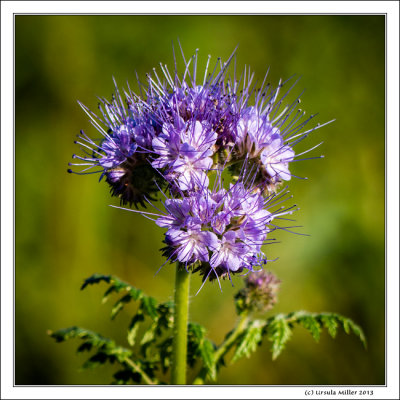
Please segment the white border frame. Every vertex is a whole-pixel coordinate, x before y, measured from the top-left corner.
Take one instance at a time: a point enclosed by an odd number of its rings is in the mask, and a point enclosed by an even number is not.
[[[387,189],[386,193],[387,281],[387,365],[386,386],[365,386],[365,390],[373,389],[374,395],[369,398],[399,399],[399,248],[399,121],[398,117],[399,103],[399,3],[395,1],[356,1],[342,2],[294,1],[282,2],[250,1],[220,2],[132,2],[64,2],[20,2],[2,1],[1,6],[1,184],[1,260],[2,264],[1,279],[1,398],[47,399],[80,398],[94,399],[163,398],[167,399],[202,398],[272,398],[279,399],[296,398],[301,399],[307,397],[306,390],[314,388],[307,386],[194,386],[176,387],[172,386],[152,387],[64,386],[13,386],[13,329],[13,305],[14,215],[14,173],[14,145],[13,141],[14,123],[14,103],[10,101],[14,94],[13,68],[14,52],[13,44],[14,14],[92,14],[95,7],[96,13],[149,14],[156,9],[159,14],[224,14],[228,8],[230,14],[285,14],[288,9],[291,14],[361,14],[387,14],[387,120],[386,167]],[[315,390],[339,390],[339,387],[319,387]],[[340,386],[340,390],[358,390],[363,387],[348,387]],[[329,395],[328,398],[348,398],[355,397]]]

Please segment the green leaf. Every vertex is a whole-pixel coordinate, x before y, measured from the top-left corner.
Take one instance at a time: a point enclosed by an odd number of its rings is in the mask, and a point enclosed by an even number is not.
[[[172,328],[173,320],[172,316],[173,308],[171,303],[163,303],[157,306],[156,300],[151,297],[143,296],[138,311],[132,319],[128,329],[128,334],[127,338],[130,345],[133,346],[135,342],[135,337],[137,333],[140,323],[144,321],[146,315],[151,317],[154,322],[150,327],[148,331],[144,333],[141,343],[142,346],[141,353],[145,355],[148,346],[155,341],[156,337],[161,335],[163,329],[167,329]]]
[[[93,346],[92,343],[88,342],[84,342],[83,344],[78,347],[77,352],[89,351],[91,350]]]
[[[132,346],[134,345],[137,332],[139,328],[139,323],[143,322],[144,321],[144,317],[141,311],[139,310],[137,314],[134,315],[132,319],[128,328],[128,332],[127,337],[128,343]]]
[[[96,284],[102,281],[104,281],[108,283],[110,283],[111,277],[111,275],[103,275],[95,273],[90,277],[85,280],[81,287],[81,290],[85,289],[88,285]]]
[[[108,361],[110,361],[111,364],[115,361],[115,357],[109,355],[105,353],[100,351],[91,357],[83,364],[82,369],[92,369]]]
[[[234,362],[245,356],[249,358],[252,352],[256,351],[258,345],[261,343],[262,339],[263,330],[265,323],[259,320],[255,320],[250,322],[246,328],[240,336],[238,337],[237,344],[232,360]]]
[[[162,303],[158,305],[157,309],[158,319],[158,330],[160,331],[163,329],[171,329],[173,326],[173,316],[174,306],[172,302],[165,302],[167,303]]]
[[[155,332],[157,327],[157,323],[153,323],[149,328],[144,334],[141,341],[140,342],[141,345],[145,345],[155,340],[156,334]]]
[[[49,332],[50,336],[56,340],[57,342],[61,342],[73,338],[80,338],[85,339],[94,346],[98,347],[103,346],[107,346],[111,347],[116,344],[112,340],[102,337],[101,335],[83,328],[74,326],[67,328],[61,329],[55,332]]]
[[[272,359],[275,360],[279,356],[281,352],[284,348],[287,342],[291,338],[292,332],[290,326],[284,315],[280,314],[268,320],[266,327],[267,335],[268,339],[272,342]]]
[[[172,337],[168,337],[160,343],[159,343],[157,347],[158,347],[160,356],[160,362],[163,374],[164,372],[165,374],[171,364],[172,350],[172,341],[173,341]]]
[[[199,324],[191,322],[188,325],[188,331],[189,335],[191,335],[195,341],[199,342],[202,340],[203,340],[205,333],[205,328]]]
[[[216,369],[215,360],[214,356],[215,348],[214,344],[209,340],[205,338],[206,329],[199,324],[195,323],[188,323],[188,364],[193,367],[199,357],[202,361],[204,367],[210,378],[210,379],[215,380],[216,378]]]
[[[323,327],[325,327],[332,338],[335,338],[337,333],[337,329],[339,325],[342,326],[343,330],[348,334],[352,332],[360,339],[366,349],[367,345],[365,336],[363,332],[362,328],[349,318],[343,316],[335,313],[324,313],[316,314],[308,313],[308,315],[320,321]]]
[[[154,352],[150,353],[149,350],[153,344],[157,342],[158,337],[161,337],[165,331],[172,329],[173,325],[173,303],[169,302],[158,304],[155,315],[153,305],[150,300],[151,308],[140,307],[140,310],[146,309],[146,312],[152,312],[154,318],[157,315],[153,322],[144,334],[142,339],[140,343],[141,347],[140,352],[147,360],[155,358],[159,360],[160,357],[158,352],[155,356]]]
[[[119,302],[116,303],[111,314],[112,320],[124,306],[124,305],[132,300],[139,300],[143,295],[142,291],[121,280],[117,277],[109,275],[93,274],[92,276],[85,280],[81,288],[82,291],[86,286],[99,283],[103,281],[111,285],[106,291],[103,296],[102,302],[105,303],[108,299],[109,295],[114,292],[119,293],[123,291],[129,292],[121,298]]]
[[[344,329],[347,334],[348,334],[352,331],[361,341],[366,349],[367,347],[367,343],[366,338],[361,327],[355,323],[349,318],[339,316],[342,323]]]
[[[140,351],[143,356],[146,357],[148,348],[154,343],[156,342],[157,331],[158,327],[158,321],[154,322],[144,334],[141,341],[140,342],[141,347]]]
[[[187,350],[188,348],[187,355],[187,362],[190,367],[194,366],[197,360],[200,355],[200,349],[204,336],[205,332],[205,328],[200,325],[196,323],[191,323],[191,321],[188,325],[188,339]]]
[[[106,291],[103,296],[102,302],[105,303],[108,299],[109,295],[114,292],[116,293],[120,293],[122,291],[127,291],[133,300],[137,300],[141,298],[143,293],[140,289],[133,287],[127,283],[124,282],[115,277],[114,276],[111,280],[112,286],[109,287]]]
[[[310,314],[306,314],[298,318],[296,322],[300,324],[309,331],[314,339],[314,340],[318,342],[320,338],[321,328],[320,322],[318,320],[315,316]]]
[[[154,320],[158,317],[157,308],[157,301],[152,297],[147,297],[147,296],[142,298],[140,307],[143,312],[149,316]]]
[[[127,294],[124,296],[115,303],[111,311],[111,319],[114,319],[123,308],[125,305],[126,304],[130,302],[132,298],[130,294]]]
[[[324,328],[325,327],[328,331],[328,332],[332,338],[335,338],[337,333],[338,322],[335,314],[320,314],[319,318]]]
[[[291,327],[295,322],[306,328],[312,335],[314,339],[318,341],[322,327],[326,328],[332,339],[336,337],[338,326],[341,326],[348,335],[352,332],[359,338],[366,348],[366,339],[361,327],[354,323],[351,319],[335,313],[311,313],[303,311],[298,311],[282,316],[287,320]]]
[[[347,334],[350,334],[350,323],[349,325],[350,320],[347,318],[340,316],[338,316],[338,319],[340,323],[341,323],[344,330]]]
[[[214,355],[215,351],[215,347],[213,343],[209,340],[208,339],[204,339],[200,347],[200,355],[203,361],[204,367],[206,368],[209,375],[211,379],[215,381],[216,379],[216,365]]]
[[[54,338],[58,342],[64,341],[73,338],[82,338],[85,342],[77,348],[80,353],[85,350],[89,350],[94,347],[94,348],[98,349],[98,352],[83,364],[83,368],[91,368],[108,361],[112,363],[116,360],[121,363],[122,363],[132,356],[132,352],[128,349],[116,345],[114,341],[104,337],[99,334],[83,328],[75,327],[71,327],[52,332],[50,332],[50,336]]]
[[[140,383],[141,381],[141,376],[140,374],[136,372],[132,372],[132,371],[127,369],[123,369],[116,372],[113,376],[115,380],[112,384],[127,384],[130,382],[128,381],[133,381],[135,383]]]

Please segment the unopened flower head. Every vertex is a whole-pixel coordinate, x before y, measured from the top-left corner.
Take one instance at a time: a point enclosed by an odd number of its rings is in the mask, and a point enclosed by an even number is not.
[[[238,293],[235,297],[236,305],[239,312],[246,311],[267,311],[273,308],[277,301],[277,295],[281,281],[271,272],[263,270],[259,270],[254,272],[250,272],[245,280],[245,287],[241,290]]]

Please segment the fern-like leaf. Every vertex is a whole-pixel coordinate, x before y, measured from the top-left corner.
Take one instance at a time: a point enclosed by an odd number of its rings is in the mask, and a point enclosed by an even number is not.
[[[324,328],[326,328],[331,337],[334,338],[336,337],[338,325],[338,321],[335,314],[320,314],[318,319],[320,321]]]
[[[201,359],[204,367],[211,380],[216,380],[216,369],[214,353],[215,351],[215,345],[209,340],[205,338],[206,331],[204,327],[198,324],[194,323],[189,323],[188,328],[188,364],[193,367],[198,356]]]
[[[47,333],[58,342],[65,341],[69,339],[76,338],[84,339],[84,343],[78,347],[78,351],[90,350],[94,348],[98,351],[88,359],[82,366],[83,369],[94,368],[107,362],[112,363],[118,362],[124,368],[121,373],[116,376],[116,383],[126,383],[126,377],[135,382],[139,382],[142,380],[146,383],[153,384],[158,382],[154,378],[154,372],[157,367],[156,365],[140,359],[133,361],[131,357],[133,356],[132,351],[123,347],[119,346],[112,340],[104,337],[99,334],[86,329],[74,326],[69,328],[59,330],[55,332],[50,331]]]
[[[81,287],[81,290],[85,289],[88,285],[98,284],[99,282],[104,281],[107,283],[110,283],[111,277],[112,279],[111,275],[103,275],[95,273],[90,277],[85,280]]]
[[[257,346],[261,344],[264,326],[265,326],[265,322],[259,320],[255,320],[248,324],[248,325],[244,331],[238,338],[236,342],[237,344],[232,360],[234,362],[245,356],[250,357],[251,353],[256,351]]]
[[[349,318],[341,316],[336,314],[337,318],[342,325],[346,333],[350,335],[351,331],[360,339],[366,349],[367,347],[367,343],[366,338],[362,329],[362,328]]]
[[[269,319],[265,327],[264,332],[266,331],[268,340],[272,341],[272,359],[275,360],[280,354],[285,347],[286,344],[292,335],[292,331],[288,320],[284,315],[280,314],[276,316]]]
[[[268,337],[273,343],[272,350],[274,359],[278,356],[283,349],[285,344],[291,337],[291,328],[296,324],[301,325],[310,332],[312,336],[318,343],[322,328],[326,328],[331,337],[335,338],[339,325],[348,335],[352,332],[359,338],[366,348],[366,339],[361,327],[356,324],[350,319],[335,313],[311,313],[304,311],[299,311],[284,315],[281,314],[275,317],[270,318],[267,322],[266,329]]]
[[[135,343],[135,341],[136,335],[140,325],[139,324],[145,320],[143,313],[139,310],[133,317],[128,328],[127,337],[128,342],[132,347]]]
[[[299,316],[296,321],[298,323],[301,325],[310,332],[315,341],[318,342],[320,338],[321,329],[321,325],[317,318],[316,318],[312,315],[308,314],[304,314]]]

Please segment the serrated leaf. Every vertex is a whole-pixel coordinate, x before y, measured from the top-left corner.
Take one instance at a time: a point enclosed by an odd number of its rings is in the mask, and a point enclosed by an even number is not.
[[[204,365],[211,379],[215,381],[216,379],[216,365],[214,355],[215,349],[213,344],[210,340],[206,339],[204,339],[200,347],[200,355]]]
[[[343,316],[335,313],[310,313],[303,311],[288,314],[284,317],[289,321],[290,324],[297,323],[302,325],[311,332],[314,338],[319,337],[319,332],[317,332],[317,327],[313,321],[317,321],[320,327],[326,328],[331,337],[335,338],[338,326],[342,326],[343,330],[348,334],[352,332],[359,338],[366,348],[366,339],[362,329],[349,318]]]
[[[152,324],[150,327],[144,334],[141,341],[140,340],[140,345],[143,345],[153,341],[155,338],[155,333],[157,326],[157,324]]]
[[[281,352],[284,348],[288,340],[291,338],[292,332],[288,322],[282,314],[270,319],[266,327],[268,339],[272,342],[272,359],[275,360],[279,356]]]
[[[140,383],[141,379],[141,375],[140,374],[136,372],[132,372],[131,370],[124,369],[116,372],[113,376],[115,380],[114,384],[128,384],[130,380],[134,382],[135,383]]]
[[[103,296],[102,301],[103,305],[107,301],[110,294],[114,292],[117,292],[116,288],[113,285],[109,287],[106,291]]]
[[[200,342],[204,337],[205,333],[205,328],[199,324],[190,322],[188,325],[188,330],[189,334],[193,335],[196,341]]]
[[[129,291],[132,287],[129,283],[123,281],[117,277],[115,276],[111,276],[111,283],[114,289],[113,290],[117,292],[121,292],[123,290]]]
[[[314,340],[318,342],[320,338],[321,326],[318,320],[315,316],[311,315],[305,315],[301,317],[300,317],[297,322],[299,323],[310,332]]]
[[[81,287],[81,291],[89,285],[100,283],[102,281],[110,284],[111,285],[106,291],[103,296],[102,302],[105,303],[107,300],[110,294],[114,292],[118,293],[124,290],[128,292],[132,298],[132,299],[137,300],[142,296],[142,290],[136,288],[114,276],[98,274],[97,273],[86,279]]]
[[[145,357],[148,357],[147,350],[152,344],[156,342],[157,338],[162,335],[163,331],[173,328],[173,303],[168,302],[166,303],[162,303],[158,305],[156,311],[157,315],[153,322],[148,329],[144,334],[142,339],[140,343],[141,347],[140,353]],[[140,311],[143,312],[143,307],[140,307]],[[146,309],[147,313],[150,310]],[[155,314],[152,315],[155,317]]]
[[[109,295],[114,292],[117,293],[121,293],[119,292],[124,291],[128,292],[127,296],[129,295],[131,299],[135,300],[136,301],[140,299],[142,297],[143,293],[141,289],[138,289],[132,286],[127,283],[122,281],[115,277],[112,277],[111,282],[112,285],[107,289],[103,296],[102,302],[105,303],[108,299]]]
[[[158,319],[158,329],[160,333],[162,329],[169,329],[173,327],[173,313],[174,307],[172,302],[165,302],[167,303],[162,303],[158,305],[157,309]]]
[[[351,329],[356,336],[359,337],[365,348],[367,348],[367,345],[366,338],[361,327],[353,322],[351,319],[348,319],[348,323]]]
[[[159,348],[160,356],[160,361],[163,374],[167,371],[171,364],[172,347],[172,343],[173,341],[172,337],[168,337],[160,343],[157,347]]]
[[[328,330],[328,332],[332,338],[336,338],[338,324],[336,316],[332,314],[321,314],[319,318],[324,327]]]
[[[91,351],[89,350],[91,350],[93,346],[92,343],[88,342],[84,342],[83,344],[78,347],[77,352]]]
[[[144,334],[141,341],[140,342],[141,347],[140,351],[143,356],[146,357],[147,350],[156,340],[156,336],[158,328],[158,322],[156,319],[156,322],[152,324],[149,328]]]
[[[350,323],[349,325],[350,320],[347,318],[340,316],[339,320],[342,324],[342,326],[345,332],[348,334],[350,333]]]
[[[111,357],[105,353],[103,352],[98,352],[87,360],[83,365],[82,368],[85,369],[91,369],[103,364],[108,361],[112,362],[113,363],[115,359],[111,356]]]
[[[157,308],[157,301],[152,297],[148,297],[146,296],[141,299],[141,305],[140,307],[143,312],[149,316],[154,320],[158,317]]]
[[[111,275],[104,275],[95,273],[90,277],[85,280],[81,287],[81,290],[85,289],[88,285],[96,284],[102,281],[104,281],[108,283],[110,283],[111,277]]]
[[[194,366],[200,354],[200,347],[203,340],[205,329],[198,324],[194,323],[188,323],[187,348],[187,362],[190,367]]]
[[[50,336],[54,338],[58,342],[64,341],[73,338],[81,338],[86,340],[94,346],[98,347],[103,346],[113,346],[116,344],[112,340],[105,338],[99,334],[83,328],[74,326],[67,328],[61,329],[55,332],[50,332]]]
[[[132,346],[134,345],[137,332],[139,328],[139,323],[143,321],[144,321],[144,317],[141,311],[139,310],[133,317],[128,328],[128,332],[127,337],[128,343]]]
[[[237,345],[232,359],[232,363],[238,360],[244,356],[249,357],[251,353],[255,351],[262,340],[263,329],[265,324],[261,321],[255,320],[249,324],[243,332],[238,338]]]
[[[128,293],[116,302],[113,307],[111,311],[111,319],[114,319],[127,303],[129,303],[132,299],[131,295]]]
[[[129,350],[117,345],[113,340],[106,338],[94,332],[78,327],[71,327],[51,333],[51,336],[58,342],[73,338],[80,338],[85,341],[83,345],[79,346],[78,351],[88,350],[94,347],[100,350],[86,362],[83,367],[88,368],[104,363],[106,361],[113,362],[117,360],[121,363],[125,361],[128,358],[132,356],[132,352]]]

